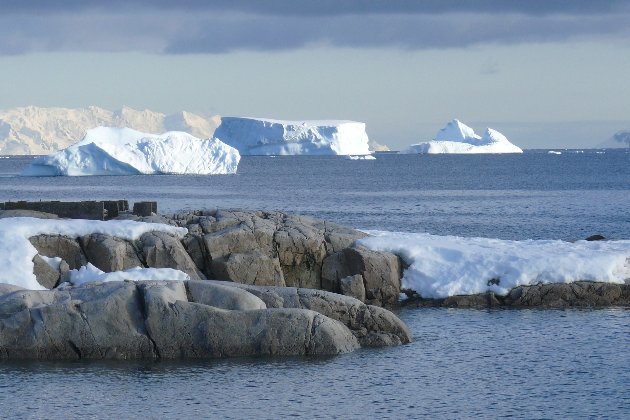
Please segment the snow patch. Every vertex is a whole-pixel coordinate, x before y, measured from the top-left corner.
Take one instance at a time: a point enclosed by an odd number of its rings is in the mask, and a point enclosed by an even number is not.
[[[99,127],[88,131],[83,140],[54,154],[36,159],[22,172],[21,176],[74,176],[97,175],[172,174],[232,174],[236,172],[240,158],[238,151],[216,139],[199,139],[187,133],[174,131],[168,132],[161,135],[153,135],[126,128]]]
[[[229,145],[237,149],[243,155],[365,155],[370,154],[367,135],[364,123],[351,121],[321,121],[317,120],[289,121],[255,118],[233,117],[223,117],[219,126],[215,131],[214,136]]]
[[[28,238],[42,234],[76,237],[97,233],[114,236],[127,240],[136,240],[146,232],[159,231],[175,235],[181,238],[187,233],[187,229],[163,224],[146,223],[124,220],[106,221],[58,219],[41,219],[26,217],[0,219],[0,267],[0,283],[12,284],[26,289],[39,290],[46,289],[38,283],[33,272],[34,267],[33,259],[37,253],[36,248],[29,242]]]
[[[456,119],[454,119],[438,132],[432,141],[414,144],[399,153],[408,154],[439,154],[443,153],[462,154],[495,153],[522,153],[523,150],[513,144],[501,133],[491,128],[487,128],[483,136],[477,135],[474,130]]]
[[[422,233],[403,233],[376,231],[367,231],[371,235],[357,242],[372,250],[391,252],[400,256],[410,267],[403,272],[402,287],[416,291],[424,298],[444,298],[449,296],[477,294],[490,291],[503,296],[516,286],[544,283],[570,283],[576,281],[595,281],[621,284],[630,277],[630,241],[578,241],[573,243],[556,240],[539,240],[513,241],[483,238],[468,238],[452,236],[438,236]]]
[[[69,282],[73,285],[79,285],[92,282],[106,282],[130,280],[132,281],[149,280],[190,280],[189,275],[179,270],[168,268],[145,268],[137,267],[126,270],[107,273],[102,271],[88,262],[87,265],[75,270],[70,270],[69,275]]]

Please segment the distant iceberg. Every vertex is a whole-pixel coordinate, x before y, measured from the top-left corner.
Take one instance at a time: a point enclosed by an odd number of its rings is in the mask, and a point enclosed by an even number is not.
[[[473,129],[464,124],[458,120],[454,119],[438,132],[433,140],[412,145],[400,153],[411,154],[435,154],[448,153],[455,154],[504,153],[523,153],[522,149],[513,144],[501,133],[488,127],[482,137],[476,134]]]
[[[266,119],[235,117],[222,117],[220,126],[216,129],[214,136],[229,145],[237,149],[243,155],[365,155],[370,154],[369,141],[364,123],[351,121],[318,121],[314,120],[298,121],[286,121]]]
[[[240,157],[238,151],[215,138],[200,139],[183,132],[173,131],[158,135],[144,133],[127,128],[98,127],[88,131],[81,141],[56,153],[36,159],[22,172],[21,176],[69,176],[159,174],[231,174],[236,173]]]

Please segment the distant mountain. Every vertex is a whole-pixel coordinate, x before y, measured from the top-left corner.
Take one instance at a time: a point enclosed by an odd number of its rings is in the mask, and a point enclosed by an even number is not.
[[[149,133],[159,134],[168,131],[184,131],[200,138],[210,138],[221,121],[219,116],[204,117],[184,111],[170,115],[148,110],[140,111],[127,107],[114,111],[92,106],[87,108],[70,109],[66,108],[44,108],[29,106],[0,111],[0,155],[13,155],[48,154],[68,146],[82,139],[88,129],[100,126],[126,127]]]
[[[51,107],[47,108],[29,106],[0,111],[0,155],[37,155],[48,154],[65,148],[81,140],[88,130],[99,126],[132,128],[138,131],[154,134],[159,134],[169,131],[183,131],[202,139],[212,137],[221,120],[220,116],[202,116],[184,111],[169,115],[145,109],[141,111],[126,107],[113,111],[94,106],[76,109]],[[381,145],[370,139],[369,144],[370,150],[378,151],[389,150],[387,146]]]
[[[612,136],[612,137],[598,145],[597,148],[630,148],[630,131],[619,131]]]

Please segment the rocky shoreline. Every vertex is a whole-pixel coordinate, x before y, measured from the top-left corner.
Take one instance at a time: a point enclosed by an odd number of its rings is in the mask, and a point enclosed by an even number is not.
[[[37,251],[33,261],[36,281],[47,290],[31,290],[0,283],[0,359],[114,359],[338,354],[362,347],[398,345],[410,342],[411,337],[404,323],[384,307],[547,308],[630,306],[630,285],[586,282],[522,286],[512,289],[505,297],[492,294],[453,296],[443,299],[425,299],[409,290],[402,290],[409,298],[400,301],[404,261],[390,252],[368,250],[355,242],[366,233],[330,222],[278,212],[212,209],[200,211],[184,211],[170,216],[121,214],[115,219],[164,224],[186,228],[188,233],[183,237],[162,231],[149,231],[132,240],[99,233],[93,233],[75,237],[41,233],[27,238]],[[188,275],[189,281],[153,281],[92,283],[76,286],[68,284],[69,272],[90,263],[106,273],[122,271],[134,267],[177,269]],[[0,218],[23,216],[54,219],[58,216],[24,210],[0,210]],[[49,264],[52,257],[58,264]]]
[[[334,355],[365,347],[406,344],[411,340],[407,327],[394,314],[383,308],[364,304],[355,299],[332,293],[308,289],[254,286],[212,281],[126,281],[88,284],[83,286],[41,291],[24,290],[11,285],[0,285],[0,359],[156,359],[261,356]]]
[[[408,290],[408,298],[400,302],[403,307],[436,307],[481,309],[490,308],[502,308],[523,309],[530,308],[553,309],[583,308],[630,307],[630,284],[619,284],[581,281],[570,283],[540,284],[529,286],[520,286],[513,289],[506,296],[502,296],[491,293],[472,295],[452,296],[442,299],[425,299]]]

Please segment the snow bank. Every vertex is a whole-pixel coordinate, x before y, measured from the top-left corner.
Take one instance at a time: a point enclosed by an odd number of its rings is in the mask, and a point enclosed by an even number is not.
[[[161,231],[176,235],[181,238],[187,233],[187,229],[168,225],[127,221],[106,221],[50,219],[41,219],[25,217],[0,219],[0,272],[0,283],[6,283],[16,285],[27,289],[40,290],[44,289],[37,281],[33,272],[34,266],[33,259],[38,252],[27,238],[42,234],[76,237],[97,233],[119,237],[128,240],[138,240],[142,234],[152,231]]]
[[[412,145],[400,153],[411,154],[438,154],[442,153],[463,154],[488,153],[523,153],[522,149],[509,142],[505,136],[499,132],[491,128],[487,128],[482,138],[476,134],[473,129],[464,124],[458,120],[454,119],[438,132],[433,140]]]
[[[61,176],[160,174],[235,174],[240,158],[238,151],[216,139],[199,139],[187,133],[174,131],[158,135],[144,133],[127,128],[99,127],[88,131],[83,140],[65,149],[51,155],[35,159],[22,173],[23,176]]]
[[[542,283],[568,283],[581,280],[621,283],[630,277],[630,241],[580,241],[573,243],[555,240],[510,241],[484,238],[467,238],[451,236],[436,236],[428,234],[369,231],[370,236],[358,241],[362,245],[374,250],[391,252],[400,256],[409,266],[402,279],[403,287],[414,290],[426,298],[443,298],[448,296],[476,294],[491,291],[503,296],[513,287]]]
[[[285,121],[265,119],[234,117],[223,117],[220,126],[216,129],[214,136],[229,145],[236,148],[243,155],[365,155],[370,153],[367,134],[364,123],[351,121]]]

